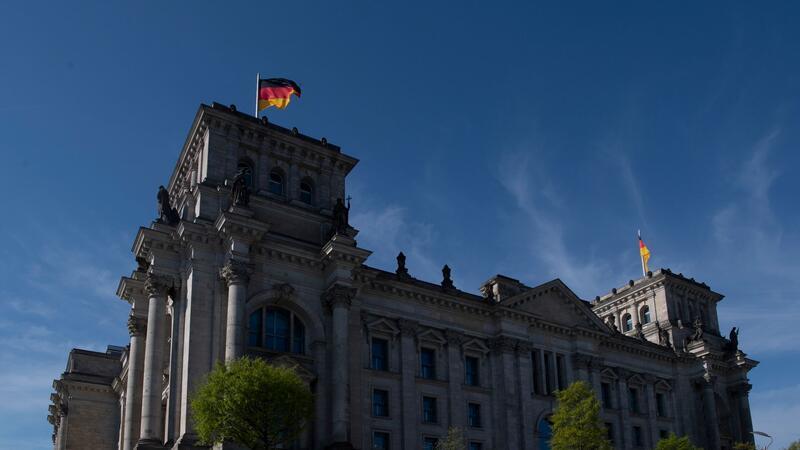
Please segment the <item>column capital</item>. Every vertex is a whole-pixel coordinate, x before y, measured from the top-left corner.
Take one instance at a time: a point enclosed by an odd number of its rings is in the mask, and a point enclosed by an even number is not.
[[[528,354],[529,357],[529,355],[533,349],[533,345],[529,342],[520,340],[517,344],[516,349],[516,350],[518,354]]]
[[[447,341],[448,345],[455,346],[460,346],[466,341],[465,336],[461,332],[451,329],[445,329],[445,337]]]
[[[489,348],[493,351],[506,352],[510,353],[515,351],[517,344],[517,340],[506,336],[498,336],[489,340]]]
[[[170,277],[163,275],[159,275],[151,273],[148,273],[144,283],[144,289],[150,298],[158,296],[165,298],[170,288],[174,286],[174,280]]]
[[[418,322],[408,319],[404,319],[402,318],[397,320],[398,327],[402,335],[409,336],[416,336],[417,332],[418,332],[419,326]]]
[[[142,318],[138,317],[131,313],[128,318],[127,325],[129,332],[131,336],[143,336],[146,332],[146,318]]]
[[[327,308],[334,309],[340,307],[349,308],[356,293],[356,289],[351,287],[340,284],[334,284],[325,291],[322,296],[323,303]]]
[[[239,260],[230,259],[219,271],[220,276],[228,285],[237,284],[246,284],[249,280],[250,276],[253,271],[252,265]]]

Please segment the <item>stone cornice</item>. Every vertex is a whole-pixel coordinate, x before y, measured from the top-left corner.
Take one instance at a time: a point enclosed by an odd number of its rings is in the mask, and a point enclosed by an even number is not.
[[[136,279],[131,277],[121,277],[117,290],[117,296],[126,301],[132,305],[136,299],[143,300],[146,298],[146,293],[144,289],[144,281],[140,279]]]
[[[223,212],[216,220],[214,224],[215,228],[224,239],[235,239],[253,243],[260,241],[264,234],[268,232],[269,228],[269,224],[253,218],[230,212]]]

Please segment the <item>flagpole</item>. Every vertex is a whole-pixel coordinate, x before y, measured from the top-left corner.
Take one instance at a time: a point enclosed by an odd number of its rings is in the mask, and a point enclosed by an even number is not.
[[[257,119],[259,114],[258,108],[259,98],[260,78],[260,73],[257,72],[256,94],[255,107],[255,116]]]

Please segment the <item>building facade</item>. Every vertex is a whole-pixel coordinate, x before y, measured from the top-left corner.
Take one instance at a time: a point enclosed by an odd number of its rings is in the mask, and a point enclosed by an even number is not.
[[[555,391],[578,379],[588,381],[601,400],[603,420],[616,449],[646,449],[669,432],[686,435],[706,449],[731,449],[733,442],[752,441],[747,372],[758,364],[739,350],[735,332],[721,336],[715,310],[722,296],[703,284],[662,268],[590,302],[581,300],[559,279],[532,288],[502,274],[489,278],[476,295],[456,289],[445,266],[440,284],[416,279],[400,253],[395,273],[368,266],[369,250],[357,246],[357,231],[348,224],[345,180],[358,161],[324,139],[315,139],[217,104],[200,106],[167,187],[159,192],[160,219],[139,230],[132,248],[138,268],[119,282],[118,295],[130,304],[129,345],[102,353],[72,350],[65,373],[54,384],[50,419],[55,449],[194,449],[198,447],[189,405],[190,395],[216,363],[249,354],[295,369],[314,393],[314,416],[296,447],[304,449],[430,449],[453,425],[462,428],[470,450],[547,448]]]

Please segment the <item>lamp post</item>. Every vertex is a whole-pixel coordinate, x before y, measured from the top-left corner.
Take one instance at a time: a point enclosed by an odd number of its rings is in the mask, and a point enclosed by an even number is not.
[[[758,431],[752,431],[751,434],[766,437],[770,439],[770,440],[769,444],[765,447],[763,448],[766,450],[770,447],[773,441],[773,438],[769,435],[766,433]]]

